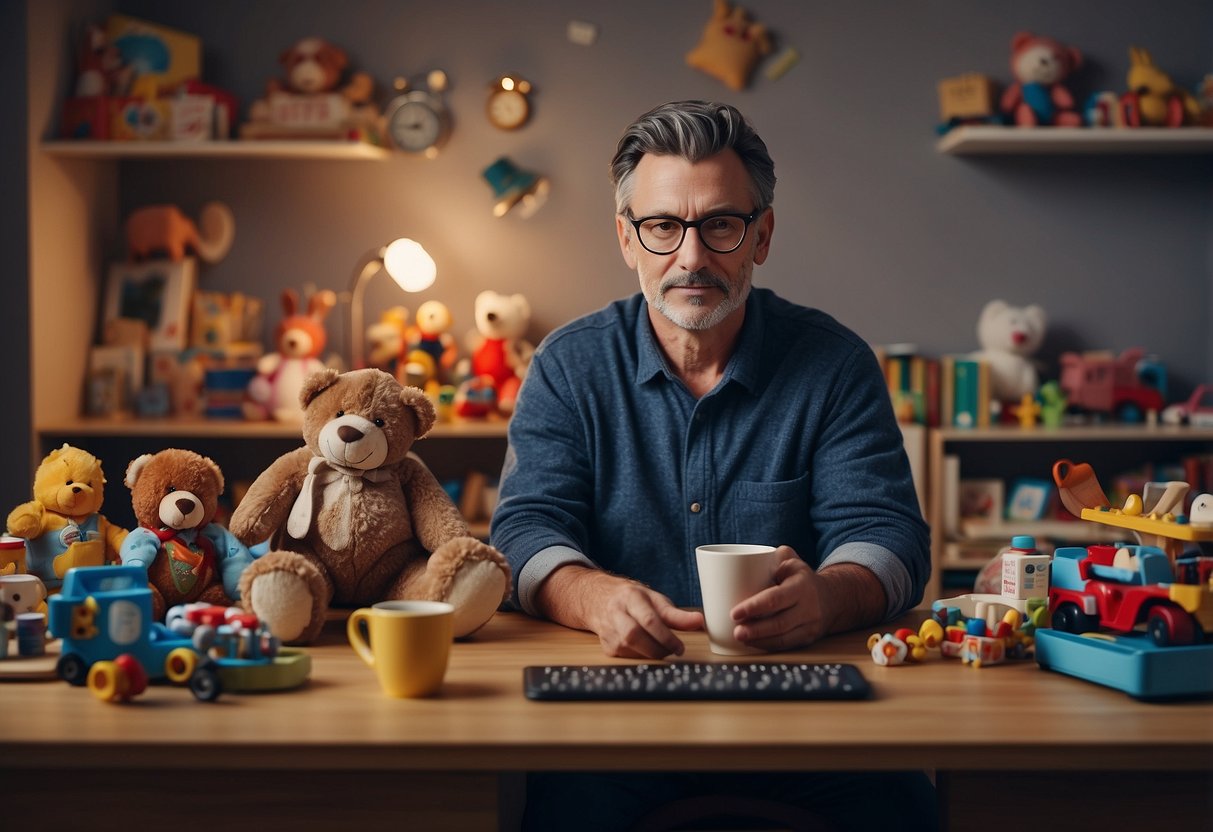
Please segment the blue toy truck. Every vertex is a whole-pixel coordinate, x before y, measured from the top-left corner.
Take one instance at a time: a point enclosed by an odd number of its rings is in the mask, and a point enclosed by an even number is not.
[[[133,657],[151,680],[167,678],[177,684],[187,684],[197,699],[209,701],[219,697],[221,686],[216,667],[195,649],[191,639],[175,634],[152,618],[152,594],[147,585],[146,573],[138,566],[77,567],[68,571],[59,595],[49,598],[49,628],[52,634],[62,640],[61,655],[56,667],[58,676],[73,685],[84,686],[89,680],[89,670],[99,662],[109,662],[125,655]]]
[[[213,701],[224,691],[259,691],[280,690],[301,686],[310,675],[310,657],[301,650],[280,647],[266,625],[247,613],[203,604],[184,605],[169,610],[173,628],[153,620],[152,594],[146,583],[146,574],[140,566],[78,567],[67,572],[60,594],[49,600],[49,630],[63,642],[56,670],[60,678],[76,686],[87,685],[97,698],[119,702],[139,693],[146,679],[164,679],[187,686],[199,701]]]

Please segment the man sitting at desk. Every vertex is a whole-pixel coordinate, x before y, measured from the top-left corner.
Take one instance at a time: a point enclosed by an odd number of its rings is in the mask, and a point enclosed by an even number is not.
[[[693,552],[699,544],[731,542],[790,546],[792,551],[776,572],[777,584],[735,607],[736,639],[772,651],[803,647],[830,633],[851,630],[897,615],[920,601],[929,572],[929,540],[883,377],[868,345],[822,311],[798,306],[751,284],[752,269],[768,257],[774,226],[774,168],[765,144],[735,107],[702,102],[676,102],[653,109],[626,129],[610,167],[616,202],[616,230],[624,260],[639,276],[641,292],[551,332],[535,352],[513,416],[491,537],[517,575],[514,603],[527,613],[597,634],[606,655],[658,659],[685,650],[676,632],[702,629],[701,600]],[[739,791],[801,805],[845,828],[934,828],[934,794],[924,774],[668,775],[551,773],[528,778],[527,828],[625,829],[652,807],[689,794]]]

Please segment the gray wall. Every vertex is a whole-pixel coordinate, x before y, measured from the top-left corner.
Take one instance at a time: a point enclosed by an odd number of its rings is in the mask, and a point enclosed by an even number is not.
[[[31,434],[31,416],[26,394],[30,386],[28,309],[29,305],[28,274],[29,266],[28,183],[25,161],[27,153],[26,94],[26,9],[24,3],[0,3],[0,78],[12,79],[4,84],[8,112],[19,117],[0,120],[0,251],[5,252],[5,263],[0,275],[0,295],[7,310],[0,326],[0,355],[4,356],[4,387],[10,400],[0,413],[0,429],[5,439],[0,445],[0,468],[8,474],[0,479],[0,505],[10,508],[29,498],[30,481],[28,474],[30,452],[26,438]]]
[[[269,161],[124,163],[123,208],[174,200],[191,212],[209,198],[227,201],[237,216],[237,244],[225,262],[202,269],[206,289],[255,288],[269,300],[272,324],[281,288],[310,284],[342,291],[360,254],[401,234],[421,240],[439,263],[438,284],[422,296],[404,297],[383,277],[371,284],[370,309],[438,297],[452,306],[459,335],[471,328],[472,298],[482,289],[525,292],[534,306],[533,337],[637,288],[617,253],[605,166],[624,123],[656,103],[675,98],[715,98],[737,104],[764,134],[778,166],[774,251],[755,279],[798,302],[824,307],[873,343],[911,341],[930,353],[973,350],[978,311],[990,297],[1044,305],[1053,322],[1042,356],[1053,374],[1060,350],[1143,346],[1167,362],[1174,393],[1213,377],[1209,314],[1213,306],[1213,155],[954,158],[934,152],[938,79],[977,70],[1007,81],[1010,37],[1024,27],[1079,46],[1089,62],[1069,86],[1080,98],[1095,89],[1123,90],[1129,44],[1143,45],[1185,87],[1213,69],[1213,5],[1204,0],[1161,0],[1145,15],[1140,1],[985,3],[963,1],[814,3],[749,0],[744,5],[802,59],[776,82],[757,72],[750,90],[738,94],[683,63],[712,8],[710,0],[591,2],[587,0],[440,3],[309,0],[154,2],[116,2],[117,9],[197,33],[205,45],[205,78],[251,101],[277,72],[276,54],[298,37],[320,34],[347,48],[356,66],[382,82],[441,66],[452,79],[453,138],[436,161],[400,155],[385,163]],[[550,176],[555,190],[547,206],[530,220],[492,218],[481,170],[501,153]],[[520,72],[537,86],[535,119],[516,134],[494,130],[483,116],[486,83],[506,70]],[[564,28],[573,18],[596,23],[601,36],[590,48],[569,43]],[[330,334],[344,338],[339,319]]]

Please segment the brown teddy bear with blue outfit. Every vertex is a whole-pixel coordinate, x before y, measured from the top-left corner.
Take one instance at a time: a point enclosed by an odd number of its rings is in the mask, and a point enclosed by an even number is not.
[[[254,559],[247,546],[214,520],[225,483],[219,466],[208,458],[184,449],[168,449],[155,454],[144,454],[129,463],[124,481],[131,491],[133,509],[140,526],[130,532],[121,546],[120,555],[123,565],[138,565],[147,570],[155,618],[162,621],[168,608],[181,604],[198,602],[231,607],[240,599],[239,578]]]

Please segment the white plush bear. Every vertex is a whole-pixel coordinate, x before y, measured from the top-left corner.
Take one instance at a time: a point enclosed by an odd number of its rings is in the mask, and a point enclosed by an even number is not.
[[[531,309],[525,296],[518,294],[508,296],[489,290],[480,293],[474,301],[476,331],[470,334],[468,346],[471,357],[471,375],[475,377],[488,376],[492,378],[497,398],[497,408],[505,413],[512,413],[517,392],[529,366],[535,348],[524,338],[530,323]]]
[[[989,301],[981,312],[977,326],[978,339],[981,349],[974,353],[974,357],[984,360],[990,366],[991,398],[997,401],[1018,403],[1024,394],[1035,394],[1039,383],[1037,371],[1031,357],[1042,344],[1046,328],[1046,315],[1041,306],[1013,307],[1001,299]]]

